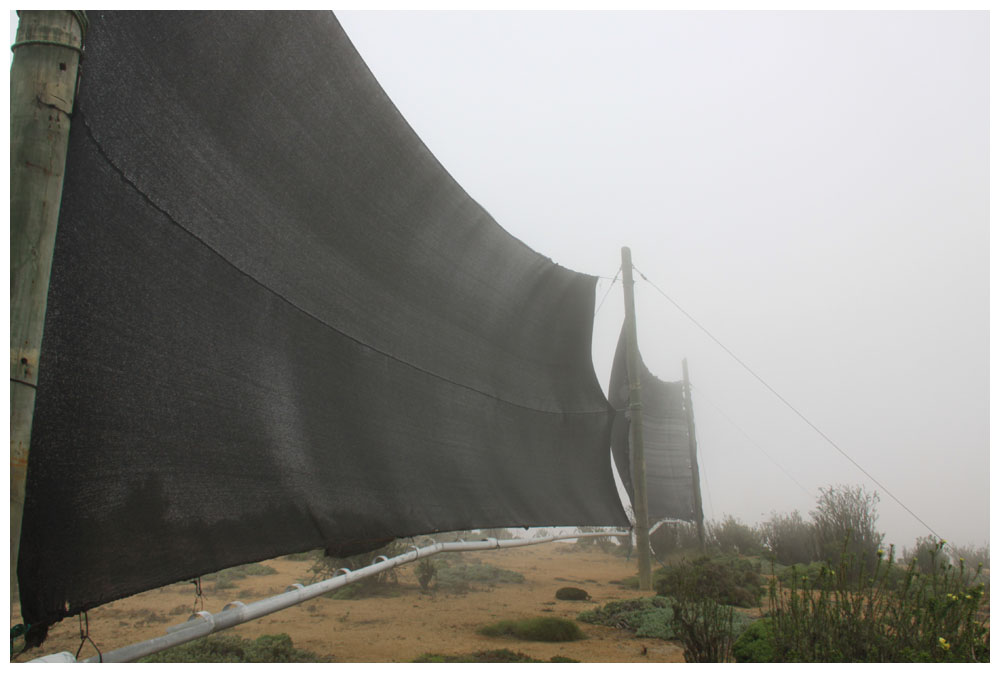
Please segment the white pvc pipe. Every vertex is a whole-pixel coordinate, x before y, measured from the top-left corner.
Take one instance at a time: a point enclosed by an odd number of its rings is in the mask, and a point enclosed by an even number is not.
[[[119,663],[130,662],[155,653],[264,616],[317,597],[346,585],[413,561],[443,552],[478,551],[526,546],[566,539],[590,537],[629,537],[629,532],[610,531],[586,533],[564,533],[543,538],[499,540],[495,538],[472,541],[435,543],[392,558],[379,557],[375,563],[357,570],[339,569],[343,574],[306,586],[294,583],[283,593],[248,604],[237,601],[227,604],[219,614],[202,611],[192,615],[186,622],[168,627],[166,635],[130,645],[82,660],[83,663]],[[67,651],[30,660],[34,662],[75,662],[76,658]]]

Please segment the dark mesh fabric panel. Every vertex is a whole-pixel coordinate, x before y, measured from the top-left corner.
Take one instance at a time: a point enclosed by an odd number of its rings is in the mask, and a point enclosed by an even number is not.
[[[649,372],[640,357],[639,362],[642,407],[643,449],[645,461],[649,522],[665,519],[695,521],[693,469],[689,441],[689,429],[684,404],[682,382],[663,382]],[[612,448],[615,464],[630,499],[634,503],[634,483],[632,450],[629,425],[629,382],[627,369],[625,329],[622,329],[613,364],[608,398],[617,411],[612,430]]]
[[[120,597],[242,563],[322,546],[341,556],[375,548],[392,538],[444,530],[529,525],[628,525],[607,464],[611,412],[592,368],[591,345],[595,279],[559,267],[509,235],[458,186],[399,116],[330,13],[145,13],[92,13],[77,109],[74,116],[41,361],[18,572],[25,622],[39,626]]]

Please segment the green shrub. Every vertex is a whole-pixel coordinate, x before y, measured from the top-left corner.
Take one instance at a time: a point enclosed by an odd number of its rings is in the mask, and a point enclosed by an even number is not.
[[[770,619],[764,618],[753,621],[749,626],[736,640],[732,648],[733,659],[738,663],[765,663],[775,661],[774,634]]]
[[[939,545],[937,539],[932,536],[919,537],[915,542],[913,550],[909,551],[907,555],[907,560],[913,560],[916,564],[917,570],[923,573],[932,573],[939,568],[952,565],[952,560],[950,556],[944,549],[943,545]]]
[[[978,546],[971,545],[958,545],[954,546],[954,555],[960,559],[970,568],[976,568],[981,564],[982,567],[988,570],[990,566],[989,555],[989,545]]]
[[[277,574],[277,570],[270,566],[259,563],[252,563],[241,566],[237,566],[236,568],[248,576],[265,576]]]
[[[508,649],[479,651],[471,654],[450,655],[428,654],[422,655],[413,661],[413,663],[546,663],[541,660],[535,659],[519,652],[514,652]],[[553,656],[549,661],[557,663],[580,663],[575,660],[559,656]]]
[[[888,557],[878,551],[874,571],[869,574],[863,562],[845,554],[837,566],[821,572],[813,582],[807,579],[787,587],[777,579],[772,580],[770,592],[770,612],[774,636],[774,661],[828,662],[972,662],[989,660],[988,602],[979,571],[971,574],[960,561],[959,567],[938,567],[931,573],[919,573],[913,559],[900,578],[891,547]]]
[[[206,582],[215,581],[215,589],[227,589],[235,587],[235,582],[250,576],[260,576],[276,574],[277,572],[273,567],[259,563],[251,563],[237,566],[236,566],[202,576],[202,583]]]
[[[817,543],[818,558],[827,562],[832,566],[837,566],[845,554],[857,560],[851,564],[852,571],[858,572],[863,569],[870,574],[877,563],[876,553],[882,547],[883,533],[876,530],[878,493],[869,494],[862,486],[853,487],[843,486],[822,488],[816,509],[811,512]]]
[[[558,600],[577,601],[586,601],[590,599],[589,595],[585,590],[574,587],[561,587],[556,591],[555,596]]]
[[[596,550],[608,553],[617,553],[623,549],[623,546],[618,543],[616,537],[610,536],[578,537],[572,545],[563,545],[564,551],[592,551]],[[577,531],[582,533],[595,532],[601,532],[603,529],[599,527],[585,527],[578,527]]]
[[[735,611],[733,607],[722,605],[708,598],[683,595],[674,605],[674,628],[685,649],[684,654],[685,661],[689,663],[721,663],[731,661],[733,644],[751,622],[751,618],[741,613]]]
[[[415,574],[417,578],[418,582],[422,589],[427,590],[437,573],[437,568],[433,561],[429,558],[423,558],[418,563],[415,569]]]
[[[384,583],[369,583],[363,580],[357,582],[353,582],[333,591],[323,594],[321,597],[336,600],[361,600],[375,596],[386,597],[395,597],[401,595],[398,586]]]
[[[668,523],[660,526],[649,535],[650,546],[655,556],[662,561],[681,552],[692,552],[701,553],[701,542],[698,536],[697,527],[693,524],[679,522],[675,523]]]
[[[815,529],[811,523],[804,521],[797,510],[788,515],[780,515],[772,513],[771,519],[763,524],[760,528],[764,544],[771,552],[777,562],[784,565],[805,564],[818,560],[816,545]]]
[[[309,570],[311,577],[307,583],[313,583],[331,578],[342,568],[357,570],[373,564],[378,556],[390,558],[404,553],[410,547],[405,541],[396,539],[376,550],[347,557],[333,557],[325,554],[315,559]],[[398,576],[394,568],[367,577],[347,585],[327,596],[339,599],[349,599],[386,594],[390,585],[398,584]]]
[[[814,584],[822,572],[829,572],[829,565],[825,562],[818,561],[808,564],[795,564],[776,572],[776,576],[783,584],[788,585],[794,582],[800,583],[804,581],[809,582]]]
[[[656,596],[622,601],[612,601],[597,609],[581,613],[577,618],[584,622],[628,630],[640,637],[658,638],[669,640],[675,637],[673,625],[673,600],[662,596]]]
[[[703,556],[689,562],[684,562],[657,570],[653,585],[658,595],[667,596],[710,599],[723,604],[744,607],[756,607],[764,593],[759,565],[746,559],[719,557],[714,558]]]
[[[437,567],[437,587],[448,590],[469,590],[471,582],[492,586],[505,583],[524,583],[524,576],[517,572],[504,569],[485,563],[441,565]]]
[[[725,518],[721,523],[709,523],[706,528],[707,543],[724,554],[733,554],[752,555],[761,553],[763,549],[763,539],[760,531],[742,522],[730,515]]]
[[[586,637],[574,622],[565,619],[554,617],[536,617],[519,620],[504,620],[481,628],[477,631],[483,635],[498,637],[504,636],[533,641],[556,642],[579,640]]]
[[[286,634],[262,635],[254,641],[236,636],[213,636],[175,647],[140,659],[138,663],[282,663],[323,662],[328,660],[307,651],[294,648],[291,638]]]

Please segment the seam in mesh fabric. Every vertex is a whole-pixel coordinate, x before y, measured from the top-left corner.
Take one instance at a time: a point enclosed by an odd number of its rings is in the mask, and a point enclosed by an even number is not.
[[[87,132],[87,137],[107,163],[120,177],[127,184],[151,206],[163,215],[175,226],[191,237],[239,273],[287,304],[316,322],[367,349],[424,374],[453,385],[515,407],[535,412],[556,415],[588,415],[609,414],[609,408],[586,411],[555,411],[542,409],[506,399],[495,394],[481,390],[472,386],[452,379],[405,360],[371,345],[327,322],[300,306],[274,289],[265,284],[232,262],[221,253],[183,225],[135,184],[108,154],[96,137],[83,112],[79,109],[77,113]]]

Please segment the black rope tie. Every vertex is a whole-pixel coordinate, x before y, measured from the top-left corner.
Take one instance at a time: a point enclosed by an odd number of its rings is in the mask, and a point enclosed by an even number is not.
[[[204,611],[204,600],[201,582],[201,578],[200,576],[190,581],[195,587],[195,597],[192,612],[198,612],[199,600],[201,605],[201,611]]]
[[[75,657],[78,660],[85,643],[89,641],[98,654],[98,661],[103,663],[103,656],[98,646],[89,635],[89,620],[87,612],[85,611],[79,614],[80,630],[80,636],[81,640],[77,651]]]
[[[10,636],[11,661],[15,660],[28,649],[27,640],[27,634],[32,625],[23,623],[11,627]],[[23,637],[24,641],[24,645],[20,651],[15,654],[15,640],[20,637]]]

